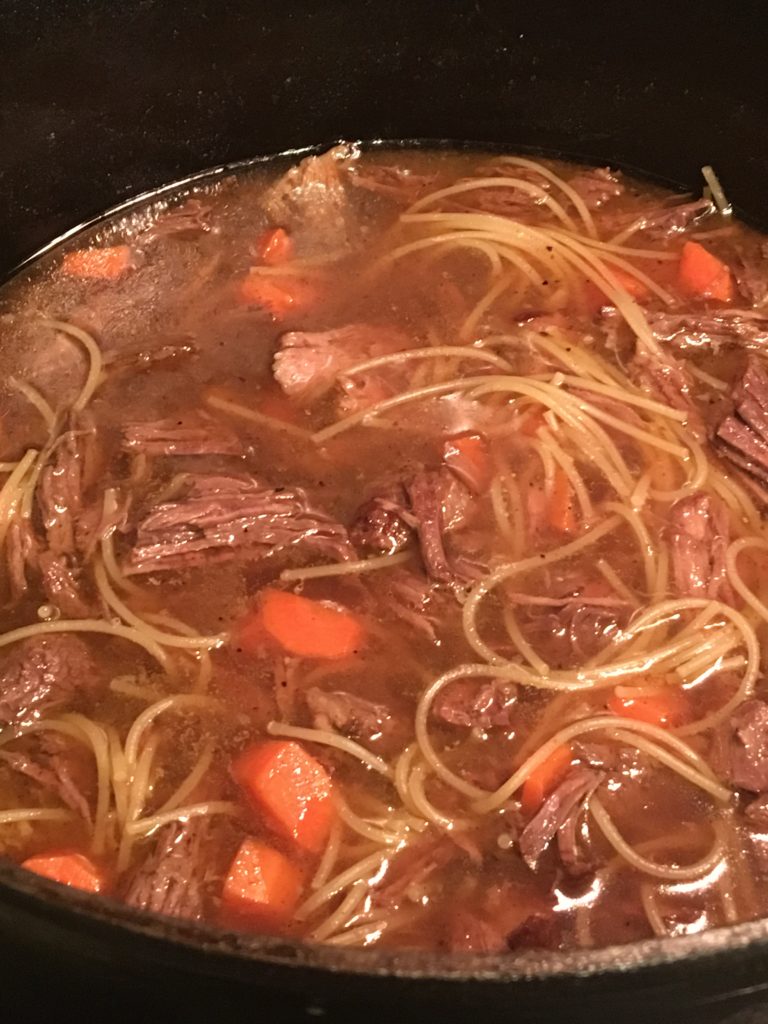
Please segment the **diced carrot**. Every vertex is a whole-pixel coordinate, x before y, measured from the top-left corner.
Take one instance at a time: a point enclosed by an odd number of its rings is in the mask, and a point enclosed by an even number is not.
[[[39,875],[59,883],[88,892],[97,893],[104,891],[106,887],[105,875],[90,859],[83,854],[76,852],[59,851],[36,855],[29,858],[22,862],[22,867]]]
[[[547,759],[532,771],[523,784],[521,796],[521,804],[524,815],[531,816],[539,810],[544,801],[564,778],[570,766],[573,756],[570,746],[562,745],[554,750]]]
[[[636,277],[628,272],[618,267],[610,266],[609,272],[616,280],[621,288],[637,301],[643,301],[649,297],[649,291],[646,285]],[[604,306],[611,301],[604,289],[589,280],[585,286],[584,294],[587,307],[590,313],[596,313]]]
[[[493,468],[488,444],[480,434],[467,434],[444,442],[443,459],[445,463],[470,489],[479,494],[485,491],[491,483]]]
[[[82,278],[109,280],[114,280],[120,277],[133,266],[133,259],[131,250],[128,245],[116,245],[118,246],[77,250],[66,253],[62,261],[62,270],[69,275]]]
[[[734,296],[734,285],[732,275],[729,267],[698,242],[688,241],[683,245],[678,271],[678,280],[681,288],[692,295],[730,303]]]
[[[252,268],[241,281],[239,287],[239,296],[244,303],[260,307],[267,311],[276,319],[280,320],[290,314],[305,311],[315,304],[319,295],[317,287],[311,282],[295,276],[276,276],[261,273],[258,268]]]
[[[262,741],[245,750],[232,764],[231,773],[251,802],[275,832],[292,841],[300,850],[317,854],[325,845],[334,816],[331,779],[322,765],[297,742],[278,739]]]
[[[303,885],[302,873],[290,860],[277,850],[252,838],[246,838],[240,846],[229,868],[221,893],[221,912],[224,923],[234,925],[246,925],[265,930],[277,930],[289,921],[296,907]]]
[[[686,694],[678,686],[666,685],[653,693],[641,692],[636,696],[631,696],[612,694],[607,701],[608,709],[616,715],[663,727],[677,727],[689,719],[690,715],[689,701]]]
[[[362,646],[364,639],[364,630],[358,618],[344,608],[268,587],[261,593],[257,613],[264,631],[286,651],[299,657],[318,658],[334,660],[350,656]],[[245,631],[249,631],[250,618],[244,623]]]
[[[574,508],[574,496],[571,484],[563,469],[558,465],[555,470],[553,485],[550,499],[548,516],[550,526],[555,530],[562,533],[572,533],[578,528]]]
[[[293,241],[283,227],[269,229],[262,234],[257,244],[257,254],[263,263],[270,265],[275,265],[289,261],[293,257],[294,251]]]

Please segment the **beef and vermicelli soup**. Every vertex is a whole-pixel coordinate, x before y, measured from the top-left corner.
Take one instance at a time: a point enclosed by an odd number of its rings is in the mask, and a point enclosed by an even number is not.
[[[70,241],[5,288],[0,309],[2,621],[0,643],[0,839],[4,856],[49,878],[165,915],[334,943],[480,951],[601,945],[731,923],[768,913],[768,717],[761,646],[768,624],[764,511],[768,503],[768,274],[762,237],[733,221],[710,170],[703,198],[675,196],[609,171],[513,157],[423,151],[365,154],[344,145],[298,165],[210,179]]]

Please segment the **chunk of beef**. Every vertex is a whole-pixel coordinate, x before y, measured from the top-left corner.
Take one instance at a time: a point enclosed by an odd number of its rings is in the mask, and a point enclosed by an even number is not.
[[[298,489],[264,487],[252,477],[212,476],[196,476],[187,486],[186,493],[177,500],[161,503],[151,510],[139,524],[126,569],[130,574],[178,569],[203,563],[212,558],[233,557],[237,554],[259,560],[294,546],[313,556],[348,560],[356,557],[345,528],[324,513],[311,507],[304,492]]]
[[[275,380],[286,394],[303,402],[312,402],[338,385],[347,397],[375,381],[386,387],[392,380],[392,370],[373,371],[360,377],[343,379],[344,372],[355,365],[370,359],[400,351],[408,347],[408,338],[396,329],[382,325],[356,323],[322,332],[288,332],[279,339],[280,348],[275,355],[273,365]]]
[[[393,861],[390,869],[373,895],[373,902],[379,906],[394,906],[410,896],[418,900],[424,887],[435,873],[462,853],[457,845],[445,838],[436,839],[429,837],[411,846],[406,847]]]
[[[148,912],[193,920],[201,920],[204,915],[207,877],[207,863],[205,852],[208,826],[203,819],[192,819],[185,823],[177,822],[167,825],[159,831],[153,847],[134,874],[124,894],[124,899],[127,904]]]
[[[764,307],[768,302],[768,245],[763,241],[756,251],[739,251],[733,262],[733,270],[740,293],[754,307]]]
[[[93,789],[92,780],[86,780],[81,761],[81,752],[68,737],[53,733],[44,733],[37,737],[33,737],[24,750],[0,750],[0,759],[14,771],[30,779],[55,796],[87,822],[91,822],[91,812],[88,795]]]
[[[590,796],[605,778],[603,773],[589,768],[577,767],[572,769],[563,781],[547,798],[541,808],[525,827],[519,839],[520,854],[531,870],[536,870],[543,854],[551,842],[574,816],[578,819]],[[574,837],[574,830],[569,828],[565,837],[566,843],[559,844],[561,856],[565,847]],[[566,849],[567,856],[563,865],[567,867],[573,851]],[[577,855],[573,861],[581,859]]]
[[[702,493],[696,493],[676,502],[670,512],[671,525],[668,533],[671,549],[675,582],[678,593],[685,597],[703,597],[730,601],[732,596],[726,573],[725,556],[730,540],[730,530],[727,510],[718,498]]]
[[[768,792],[768,704],[758,699],[752,699],[742,704],[733,714],[730,720],[731,734],[729,746],[730,778],[735,786],[756,793]]]
[[[764,829],[768,827],[768,792],[751,801],[744,809],[744,813],[747,820],[753,825]]]
[[[693,400],[693,384],[687,369],[669,353],[662,358],[653,353],[646,353],[638,350],[633,358],[629,367],[630,375],[638,386],[650,392],[651,396],[686,414],[688,427],[699,437],[703,438],[706,433],[701,415]]]
[[[459,909],[450,917],[447,936],[447,947],[450,952],[485,953],[502,952],[507,946],[505,937],[493,923],[466,909]]]
[[[394,484],[375,495],[361,505],[356,513],[350,529],[350,537],[355,546],[383,554],[393,554],[408,546],[413,540],[415,535],[410,513],[407,506],[408,501],[403,484]]]
[[[529,949],[544,949],[554,951],[563,947],[563,934],[562,925],[555,914],[541,914],[537,913],[529,916],[516,928],[509,933],[506,940],[507,946],[510,950]]]
[[[86,646],[76,635],[68,633],[55,633],[50,635],[29,638],[14,645],[0,664],[0,725],[22,726],[32,723],[51,708],[68,703],[79,693],[93,688],[98,680],[96,668]]]
[[[210,219],[212,211],[212,205],[192,196],[179,205],[161,213],[152,225],[136,237],[139,244],[148,245],[162,238],[177,237],[182,239],[193,238],[201,234],[211,231]]]
[[[447,534],[465,524],[472,498],[468,490],[446,467],[436,471],[425,471],[417,475],[405,485],[410,504],[411,517],[417,531],[422,557],[429,576],[436,581],[446,583],[461,583],[473,578],[476,574],[463,558],[451,556],[447,542]]]
[[[435,185],[437,174],[419,174],[409,169],[395,165],[370,164],[366,165],[352,164],[349,167],[349,180],[352,185],[392,200],[399,204],[410,205]]]
[[[372,741],[380,738],[391,730],[394,724],[391,713],[385,705],[379,704],[345,691],[325,691],[313,686],[305,693],[305,700],[314,720],[315,727],[323,729],[332,728],[357,739]]]
[[[39,553],[38,564],[43,588],[49,601],[57,608],[65,618],[87,618],[92,615],[93,609],[83,594],[78,570],[71,567],[63,556],[56,556],[50,551]]]
[[[648,323],[655,338],[665,346],[670,345],[681,351],[711,350],[716,353],[723,347],[752,349],[764,352],[768,347],[768,318],[750,310],[730,309],[708,314],[694,315],[660,312],[647,314]]]
[[[193,416],[133,424],[123,427],[122,447],[124,451],[149,455],[237,455],[242,453],[242,445],[235,432],[201,412]]]
[[[514,705],[517,697],[516,686],[503,680],[456,680],[445,687],[438,695],[432,706],[432,717],[447,724],[465,727],[477,727],[485,730],[498,727],[507,728],[512,725]]]
[[[758,357],[750,356],[744,373],[733,390],[733,412],[725,417],[716,429],[716,438],[719,449],[726,458],[739,468],[754,476],[764,483],[768,483],[768,372]]]
[[[309,156],[288,171],[262,196],[261,204],[273,222],[290,230],[302,253],[342,249],[350,245],[355,238],[355,222],[347,191],[347,171],[359,153],[351,144],[341,144],[318,156]]]
[[[567,182],[581,198],[589,210],[598,209],[611,199],[621,196],[624,192],[625,188],[618,175],[614,173],[608,168],[592,168],[580,172]]]

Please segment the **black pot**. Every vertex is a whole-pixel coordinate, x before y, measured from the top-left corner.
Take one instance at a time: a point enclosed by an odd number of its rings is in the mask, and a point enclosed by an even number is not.
[[[713,163],[737,207],[753,222],[768,227],[765,58],[767,16],[761,3],[695,5],[636,0],[633,5],[538,0],[358,0],[227,0],[120,0],[0,0],[0,275],[58,235],[110,206],[206,167],[340,138],[468,140],[545,151],[634,169],[697,190],[701,164]],[[15,1019],[42,1019],[43,1010],[80,1009],[96,1019],[131,1009],[149,1020],[414,1020],[425,1016],[542,1022],[650,1021],[673,1024],[768,1019],[759,1008],[768,1003],[768,923],[756,923],[685,939],[657,940],[597,952],[488,958],[393,954],[295,946],[274,940],[240,940],[178,923],[164,923],[62,891],[9,867],[0,869],[0,970],[5,1005]]]

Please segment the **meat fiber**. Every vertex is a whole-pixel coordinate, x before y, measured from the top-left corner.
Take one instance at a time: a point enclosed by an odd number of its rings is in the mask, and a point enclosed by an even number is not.
[[[519,839],[520,852],[526,864],[535,871],[543,854],[553,839],[566,827],[566,840],[573,840],[574,830],[567,827],[573,817],[578,818],[589,797],[605,778],[603,773],[584,767],[577,767],[572,769],[563,781],[546,799],[541,808],[525,827]],[[564,864],[567,868],[570,858],[567,854]],[[577,854],[572,860],[579,861]],[[575,852],[568,848],[568,854]]]
[[[469,728],[476,727],[485,730],[498,727],[509,728],[512,724],[517,692],[515,685],[502,680],[457,680],[448,685],[439,693],[432,706],[432,717],[447,724]]]
[[[716,354],[723,348],[736,348],[768,351],[768,318],[751,310],[730,309],[705,314],[681,314],[664,312],[647,313],[647,319],[655,339],[665,346],[672,346],[681,352],[698,351],[710,351]]]
[[[742,704],[731,716],[730,725],[729,761],[731,782],[736,786],[754,793],[768,792],[768,703],[757,699],[752,699]]]
[[[717,445],[722,454],[736,466],[764,483],[768,483],[768,372],[762,362],[755,356],[749,356],[745,371],[733,389],[733,409],[721,422],[715,432]]]
[[[236,434],[229,428],[202,413],[198,413],[192,416],[127,425],[123,428],[122,447],[124,451],[154,456],[237,455],[242,453],[242,446]]]
[[[437,174],[420,174],[401,166],[374,164],[362,165],[353,163],[349,165],[348,178],[352,185],[384,197],[402,205],[410,205],[434,186]]]
[[[13,646],[0,664],[0,725],[21,726],[31,724],[52,708],[67,704],[80,693],[92,689],[98,681],[97,671],[86,645],[76,635],[69,633],[55,633],[47,636],[34,637],[21,641]]]
[[[305,554],[339,560],[353,559],[356,555],[344,527],[323,512],[311,507],[304,492],[299,489],[269,488],[250,477],[202,475],[192,478],[182,496],[176,500],[162,503],[151,509],[138,525],[135,543],[128,557],[126,572],[141,573],[178,569],[201,564],[213,559],[238,555],[259,560],[291,548],[299,548]]]
[[[385,705],[379,704],[345,691],[325,691],[313,686],[306,691],[305,698],[316,728],[326,729],[331,728],[357,739],[369,742],[380,738],[391,730],[394,724],[391,713]]]
[[[670,512],[671,525],[668,531],[676,590],[682,597],[702,597],[730,601],[732,596],[726,573],[725,556],[730,540],[730,530],[727,510],[717,497],[698,492],[675,503]]]

